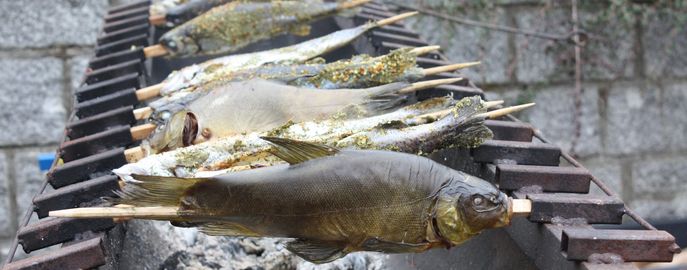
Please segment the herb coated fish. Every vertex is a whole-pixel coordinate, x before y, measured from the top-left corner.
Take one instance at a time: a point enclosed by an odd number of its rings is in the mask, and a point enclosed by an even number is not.
[[[218,77],[213,74],[230,74],[243,69],[257,68],[266,64],[295,64],[302,63],[314,58],[342,47],[359,37],[369,30],[386,25],[417,14],[417,12],[409,12],[375,22],[370,22],[356,27],[340,30],[321,37],[316,38],[293,45],[259,52],[231,55],[217,58],[198,64],[185,67],[170,74],[163,83],[161,94],[166,95],[194,88],[199,85],[203,85]]]
[[[171,56],[210,55],[235,51],[255,42],[288,33],[305,36],[310,33],[310,23],[318,19],[323,18],[365,3],[371,0],[354,0],[340,3],[311,0],[312,1],[291,1],[251,2],[237,1],[218,6],[164,34],[160,39],[160,43]]]
[[[511,200],[490,183],[476,177],[451,169],[424,157],[388,151],[342,150],[320,145],[278,138],[264,138],[275,145],[272,152],[289,163],[275,166],[225,174],[209,178],[171,178],[135,175],[120,194],[119,203],[132,206],[133,217],[160,220],[170,220],[174,226],[198,226],[201,231],[209,235],[295,238],[287,246],[288,250],[309,261],[316,263],[330,262],[355,251],[372,251],[388,253],[402,253],[421,252],[434,248],[447,248],[461,244],[484,230],[509,225],[511,217]]]

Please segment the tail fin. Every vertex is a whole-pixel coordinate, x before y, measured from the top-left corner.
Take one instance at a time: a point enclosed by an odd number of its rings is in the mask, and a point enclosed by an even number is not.
[[[182,199],[187,191],[196,184],[211,180],[207,178],[190,178],[168,177],[156,176],[136,175],[132,175],[133,181],[127,182],[122,191],[115,192],[121,198],[115,199],[115,203],[131,205],[138,207],[158,206],[175,207],[179,207]]]

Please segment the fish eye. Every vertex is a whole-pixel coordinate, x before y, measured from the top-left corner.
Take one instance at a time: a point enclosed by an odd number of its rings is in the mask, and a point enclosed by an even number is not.
[[[198,122],[196,117],[193,113],[189,112],[186,115],[184,123],[184,127],[182,133],[182,142],[183,146],[188,146],[192,145],[196,138],[198,134]]]
[[[481,205],[483,202],[483,200],[481,196],[477,196],[473,198],[473,205]]]

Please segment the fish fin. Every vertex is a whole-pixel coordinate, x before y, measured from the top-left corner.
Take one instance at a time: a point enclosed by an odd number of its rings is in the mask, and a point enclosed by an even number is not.
[[[361,246],[363,250],[368,251],[372,251],[388,253],[403,253],[420,252],[424,251],[429,248],[429,244],[418,244],[402,243],[386,241],[375,237],[374,238],[370,238],[363,242]]]
[[[310,34],[311,30],[311,26],[308,24],[298,24],[300,25],[295,25],[291,27],[290,26],[289,33],[290,33],[297,36],[307,36]]]
[[[191,178],[169,177],[141,175],[132,174],[133,181],[128,181],[121,191],[114,192],[121,198],[114,199],[117,204],[127,204],[135,206],[170,206],[179,207],[182,198],[187,190],[197,184],[204,181],[212,180],[208,178]]]
[[[308,160],[314,159],[327,156],[331,156],[336,154],[340,151],[335,148],[324,145],[276,137],[261,137],[261,139],[268,141],[274,146],[271,150],[271,153],[292,165],[304,162]]]
[[[246,227],[235,223],[227,222],[213,222],[211,223],[205,223],[199,227],[199,231],[205,234],[212,236],[238,236],[257,237],[262,236]]]
[[[287,250],[308,261],[318,264],[330,262],[345,256],[348,253],[345,251],[346,243],[335,241],[321,241],[298,239],[297,240],[287,243]]]
[[[364,103],[362,103],[369,115],[375,115],[396,108],[408,100],[408,95],[398,92],[410,84],[403,82],[395,82],[365,89],[369,95]]]

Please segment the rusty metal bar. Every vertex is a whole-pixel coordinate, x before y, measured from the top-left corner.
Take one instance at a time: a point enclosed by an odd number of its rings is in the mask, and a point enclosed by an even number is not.
[[[84,86],[78,89],[75,94],[77,99],[77,101],[81,102],[118,92],[119,91],[130,88],[138,89],[141,85],[140,83],[139,74],[135,73],[131,73],[117,78],[112,79]]]
[[[535,222],[551,222],[555,218],[569,219],[578,218],[583,218],[588,224],[621,224],[624,211],[624,203],[619,199],[614,197],[583,194],[555,193],[540,193],[538,194],[526,194],[526,197],[532,201],[532,212],[529,217],[529,220]]]
[[[126,10],[134,9],[142,7],[147,7],[151,4],[151,0],[144,0],[146,1],[141,1],[133,2],[112,7],[108,10],[108,14],[114,14],[119,13]]]
[[[669,262],[673,260],[673,254],[669,249],[675,242],[674,237],[665,231],[651,230],[599,230],[591,228],[567,228],[562,231],[561,248],[569,260],[587,261],[592,254],[600,254],[611,253],[619,255],[626,261]]]
[[[84,81],[88,84],[93,84],[98,82],[112,79],[120,77],[128,74],[135,73],[139,75],[143,74],[143,70],[142,61],[138,59],[128,61],[108,66],[100,69],[94,70],[88,73]]]
[[[103,25],[102,32],[105,33],[109,33],[127,28],[139,25],[149,25],[149,15],[147,14],[142,15],[136,16],[116,21]]]
[[[136,94],[136,89],[130,88],[103,96],[78,103],[74,105],[74,110],[77,116],[81,118],[89,117],[127,106],[131,106],[140,103]]]
[[[533,186],[541,187],[543,192],[560,192],[583,193],[588,193],[590,188],[591,173],[585,169],[573,167],[534,166],[527,165],[499,164],[495,166],[495,181],[499,184],[499,188],[512,191],[520,189],[524,187]]]
[[[551,144],[509,141],[495,140],[489,140],[477,148],[472,150],[472,155],[476,162],[482,162],[491,163],[498,160],[504,159],[513,160],[518,164],[527,165],[535,165],[558,166],[561,150],[557,147]]]
[[[124,153],[124,148],[116,148],[111,150],[100,153],[83,158],[64,163],[63,165],[54,168],[47,174],[49,184],[54,188],[58,188],[86,180],[94,175],[101,175],[121,166],[127,163]]]
[[[74,184],[46,193],[40,194],[33,199],[34,209],[39,218],[47,217],[49,211],[78,207],[103,197],[110,197],[114,196],[113,190],[119,190],[118,177],[114,175],[106,175],[94,179]]]
[[[4,270],[16,270],[20,269],[25,270],[54,269],[90,269],[105,264],[105,255],[102,245],[103,237],[98,237],[64,247],[48,253],[28,258],[13,262],[5,266]]]
[[[75,121],[67,123],[66,128],[68,137],[73,140],[84,136],[94,134],[102,131],[104,127],[107,127],[123,125],[131,125],[136,123],[133,106],[125,106],[120,108]]]
[[[89,64],[89,68],[94,69],[100,69],[117,64],[133,60],[145,61],[145,57],[142,46],[131,50],[125,50],[105,55],[91,59]]]
[[[28,225],[21,228],[18,232],[18,241],[22,246],[23,250],[27,253],[50,246],[68,241],[74,239],[75,235],[90,231],[95,232],[105,230],[116,226],[112,219],[81,219],[59,218],[49,218]]]
[[[101,45],[122,40],[129,38],[134,37],[141,34],[148,34],[150,26],[146,24],[144,25],[140,25],[126,28],[108,33],[99,37],[97,43]]]
[[[533,129],[531,125],[509,121],[493,120],[486,120],[485,124],[494,134],[494,140],[520,141],[527,142],[531,142],[533,135]]]
[[[95,49],[95,55],[98,57],[108,54],[118,52],[148,45],[149,43],[148,38],[148,34],[141,34],[124,39],[106,44],[98,45]]]
[[[123,126],[113,127],[105,131],[83,137],[70,141],[65,142],[60,145],[60,157],[66,162],[72,161],[112,149],[113,148],[126,146],[130,145],[133,141],[129,125],[121,125]]]
[[[142,15],[148,15],[149,13],[149,8],[150,7],[146,6],[144,7],[136,8],[125,10],[118,12],[106,15],[104,19],[105,23],[109,23],[125,19]]]

